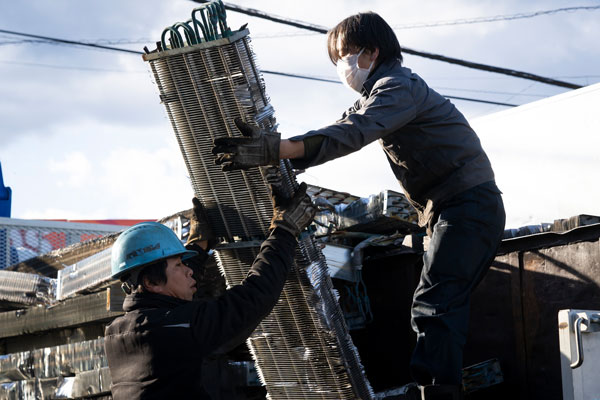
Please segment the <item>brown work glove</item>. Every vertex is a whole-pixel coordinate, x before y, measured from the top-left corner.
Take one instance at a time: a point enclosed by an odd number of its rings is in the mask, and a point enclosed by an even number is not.
[[[212,248],[215,243],[215,238],[211,228],[210,228],[204,208],[199,200],[195,196],[192,200],[193,206],[193,211],[190,223],[190,230],[186,244],[186,248],[190,245],[198,245],[205,250]]]
[[[270,185],[272,193],[273,209],[273,216],[269,230],[272,230],[278,227],[291,233],[296,237],[312,222],[317,210],[310,198],[306,193],[307,185],[303,181],[292,198],[286,198],[281,194],[276,186]]]
[[[223,171],[228,171],[240,169],[246,170],[251,167],[271,165],[279,165],[279,157],[280,135],[278,132],[270,132],[244,122],[237,117],[234,121],[237,127],[244,137],[224,137],[215,139],[212,153],[216,156],[214,164],[221,165]]]

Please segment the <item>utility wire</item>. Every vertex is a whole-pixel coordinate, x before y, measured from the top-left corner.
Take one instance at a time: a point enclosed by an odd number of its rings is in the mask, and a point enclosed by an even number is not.
[[[475,18],[427,22],[421,23],[395,25],[392,29],[399,30],[430,27],[448,26],[457,25],[472,24],[514,20],[532,18],[544,15],[549,15],[561,12],[570,12],[583,10],[590,11],[600,9],[600,6],[576,6],[572,7],[567,7],[549,10],[545,10],[526,13],[522,13],[507,15],[499,15],[488,17],[479,17]]]
[[[567,82],[557,80],[525,72],[478,63],[473,62],[431,53],[414,50],[406,47],[401,47],[404,53],[445,62],[484,71],[498,73],[520,78],[537,81],[551,85],[574,89],[582,88],[582,86]],[[272,15],[259,10],[243,7],[229,3],[224,3],[226,9],[233,11],[279,23],[296,27],[323,34],[327,33],[328,29],[324,27],[300,21]],[[209,0],[190,0],[197,3],[207,3]]]
[[[532,18],[539,16],[555,14],[561,12],[571,12],[583,10],[586,11],[592,11],[600,9],[600,6],[576,6],[574,7],[569,7],[531,12],[505,15],[499,15],[487,17],[466,18],[453,20],[444,20],[397,25],[391,26],[395,30],[403,30],[419,28],[461,25],[470,24],[484,23]],[[269,35],[254,35],[255,38],[273,38],[290,37],[312,35],[311,33],[281,32],[281,33]]]
[[[19,65],[31,67],[38,67],[59,69],[84,71],[105,72],[124,72],[115,70],[97,68],[83,67],[66,66],[47,64],[0,60],[0,64],[6,64]],[[262,70],[261,73],[289,77],[331,83],[341,84],[341,82],[337,80],[287,73],[274,71]],[[445,97],[458,99],[467,101],[492,104],[507,106],[517,106],[512,104],[492,102],[487,100],[468,98],[463,98],[448,96]],[[89,45],[89,43],[77,43],[77,45]],[[142,71],[127,71],[126,72],[139,73]],[[111,50],[113,49],[102,48],[107,50]],[[143,54],[140,51],[139,54]]]
[[[38,63],[34,63],[15,61],[10,61],[0,60],[0,64],[18,65],[30,67],[38,67],[54,69],[83,71],[102,72],[132,73],[147,73],[147,71],[131,71],[112,69],[103,68],[87,67],[71,66],[48,64]]]
[[[275,75],[296,78],[311,80],[330,83],[341,84],[340,80],[336,80],[325,78],[314,77],[289,73],[286,73],[274,71],[262,70],[262,73]],[[445,95],[441,95],[447,98],[482,103],[504,106],[511,107],[517,107],[517,104],[506,103],[463,97]]]
[[[0,33],[2,33],[31,38],[40,39],[51,42],[67,44],[72,45],[92,47],[92,48],[109,50],[114,51],[118,51],[133,54],[143,54],[142,52],[115,47],[77,41],[55,38],[44,36],[11,31],[7,30],[0,29]]]
[[[549,96],[545,94],[540,94],[526,93],[528,94],[521,93],[517,93],[501,91],[482,90],[476,89],[468,89],[460,88],[446,87],[436,86],[436,90],[447,90],[458,91],[478,93],[492,94],[505,95],[513,95],[517,94],[520,96],[536,97],[541,98]]]

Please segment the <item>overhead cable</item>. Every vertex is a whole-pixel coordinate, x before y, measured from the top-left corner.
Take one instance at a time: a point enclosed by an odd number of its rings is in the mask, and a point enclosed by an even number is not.
[[[102,68],[89,67],[85,67],[66,65],[57,65],[41,63],[33,63],[17,61],[12,61],[0,60],[0,64],[18,65],[30,67],[37,67],[54,69],[65,70],[85,71],[96,72],[105,72],[128,73],[147,73],[147,71],[132,71],[112,69]]]
[[[600,9],[600,6],[582,6],[568,7],[549,10],[545,10],[526,13],[521,13],[486,17],[464,18],[452,20],[444,20],[403,24],[391,26],[393,30],[401,30],[436,27],[463,25],[482,23],[486,23],[502,21],[508,21],[538,17],[539,16],[555,14],[561,12],[592,11]],[[291,37],[315,34],[311,33],[281,32],[281,33],[269,35],[254,35],[255,38],[270,38]]]
[[[401,47],[404,53],[445,62],[479,70],[503,74],[519,78],[541,82],[551,85],[574,89],[582,88],[582,86],[567,82],[557,80],[525,72],[478,63],[426,52],[419,51],[405,47]],[[278,23],[280,23],[324,34],[329,30],[324,27],[300,21],[272,15],[259,10],[240,6],[229,3],[224,3],[226,9]],[[205,3],[209,0],[190,0],[197,3]]]
[[[13,35],[45,40],[50,42],[61,43],[72,45],[92,47],[98,49],[102,49],[106,50],[117,51],[134,54],[143,54],[142,52],[138,51],[103,45],[91,43],[87,43],[79,41],[55,38],[45,36],[29,34],[25,33],[6,30],[0,29],[0,33],[10,34]]]
[[[394,25],[392,29],[399,30],[430,27],[434,27],[458,25],[483,23],[514,20],[532,18],[539,16],[553,14],[561,12],[570,12],[583,10],[588,11],[596,10],[600,9],[600,5],[598,6],[581,6],[567,7],[549,10],[545,10],[526,13],[522,13],[507,15],[499,15],[488,17],[467,18],[454,20],[437,21],[420,23]]]
[[[330,83],[341,84],[340,80],[334,80],[332,79],[315,77],[288,73],[274,71],[262,70],[261,72],[265,74],[269,74],[281,76],[311,80]],[[447,98],[481,103],[491,104],[504,106],[511,107],[515,107],[519,105],[515,104],[499,102],[462,97],[446,95],[441,95]]]
[[[0,60],[0,64],[9,64],[36,67],[71,70],[102,72],[117,72],[140,73],[144,71],[123,71],[99,68],[80,67],[55,65],[50,64],[32,63],[17,61]],[[340,80],[335,80],[326,78],[322,78],[296,74],[273,71],[262,70],[261,73],[282,76],[332,83],[341,84]],[[491,102],[487,100],[468,98],[461,98],[449,96],[445,96],[445,97],[458,99],[467,101],[500,105],[509,106],[517,106],[513,104]],[[89,45],[89,43],[68,43],[72,45]],[[106,50],[114,50],[109,48],[102,48]],[[137,54],[144,54],[141,52],[137,52]]]

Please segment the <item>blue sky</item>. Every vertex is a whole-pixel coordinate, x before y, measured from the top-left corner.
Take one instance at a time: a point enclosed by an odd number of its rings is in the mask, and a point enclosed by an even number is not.
[[[158,218],[191,206],[192,192],[183,161],[146,64],[136,55],[27,41],[15,36],[0,34],[0,152],[5,184],[13,188],[13,218]],[[408,1],[239,1],[232,3],[327,27],[356,12],[370,10],[380,13],[396,30],[401,45],[419,50],[538,74],[584,85],[600,82],[600,23],[600,10],[561,12],[528,19],[424,28],[400,28],[410,24],[515,14],[577,6],[599,6],[599,1]],[[27,0],[0,3],[0,29],[106,44],[137,50],[158,40],[163,27],[188,18],[196,4],[189,0],[157,1],[126,1]],[[230,12],[228,22],[234,29],[248,22],[257,59],[263,69],[336,79],[335,69],[327,57],[324,36]],[[405,63],[442,94],[522,104],[570,91],[559,87],[460,67],[405,54]],[[265,75],[266,85],[284,138],[332,123],[356,98],[355,94],[341,85]],[[301,178],[310,183],[364,196],[386,189],[400,190],[380,149],[373,145],[345,158],[310,170]],[[500,106],[453,101],[470,120],[506,109]],[[509,227],[542,221],[548,214],[528,213],[517,207],[509,210]],[[526,179],[526,165],[502,172],[503,176]],[[536,153],[535,143],[527,142],[527,150]],[[515,149],[523,151],[523,143],[514,143]]]

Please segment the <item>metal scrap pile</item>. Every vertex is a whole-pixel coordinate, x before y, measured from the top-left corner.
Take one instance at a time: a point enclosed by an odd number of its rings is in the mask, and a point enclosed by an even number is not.
[[[120,289],[111,278],[110,263],[110,248],[119,233],[114,233],[41,254],[10,266],[0,272],[0,351],[0,399],[31,399],[84,397],[110,393],[110,375],[107,366],[103,342],[104,325],[122,313],[121,307],[124,296]],[[189,231],[190,209],[158,221],[170,227],[184,240]],[[0,227],[6,230],[15,229],[15,221]],[[26,225],[31,232],[37,229],[34,221]],[[71,224],[66,231],[71,231],[82,224]],[[60,236],[60,228],[54,228],[54,233]]]

